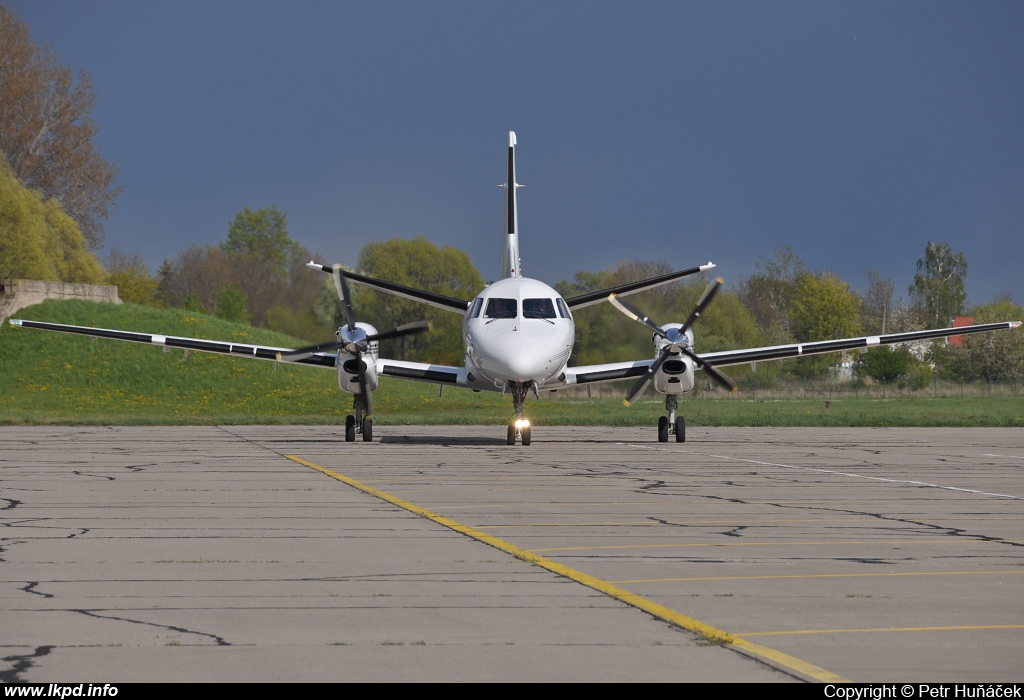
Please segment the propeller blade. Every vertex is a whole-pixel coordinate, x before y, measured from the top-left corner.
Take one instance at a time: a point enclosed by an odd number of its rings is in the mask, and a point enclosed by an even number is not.
[[[704,370],[708,374],[718,383],[733,393],[737,392],[738,388],[733,380],[706,361],[701,359],[686,347],[680,347],[681,351],[693,360],[697,366]]]
[[[355,331],[355,316],[347,283],[340,264],[336,264],[332,266],[332,274],[339,297],[344,306],[346,317],[347,325],[350,332]]]
[[[278,352],[279,359],[300,360],[319,352],[334,350],[346,345],[346,341],[336,341],[305,347],[286,352]]]
[[[613,293],[608,296],[609,302],[624,314],[643,325],[662,338],[667,339],[666,332],[641,312],[625,302],[618,299],[616,295]]]
[[[695,307],[679,332],[684,334],[700,316],[703,311],[712,300],[718,291],[723,282],[723,278],[719,277],[712,282],[708,286],[698,301]]]
[[[392,330],[372,335],[366,337],[366,342],[382,340],[398,337],[405,335],[422,333],[433,329],[432,322],[423,320],[411,323],[400,326]]]
[[[670,354],[666,349],[647,370],[647,373],[642,377],[634,385],[627,397],[624,401],[624,405],[629,406],[644,392]]]

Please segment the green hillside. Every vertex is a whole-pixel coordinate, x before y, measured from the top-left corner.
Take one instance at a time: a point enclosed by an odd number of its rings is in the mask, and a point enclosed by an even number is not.
[[[273,363],[191,351],[186,359],[178,348],[168,353],[155,346],[14,327],[0,326],[0,424],[342,424],[353,403],[350,395],[339,391],[333,370],[282,364],[276,372]],[[691,425],[809,426],[1024,426],[1024,395],[977,396],[964,398],[928,398],[927,393],[899,399],[834,398],[826,410],[823,400],[758,400],[756,396],[708,399],[698,393],[680,401],[680,411]],[[180,309],[164,310],[138,305],[51,300],[18,312],[17,318],[142,332],[289,347],[305,345],[304,341]],[[376,425],[417,424],[504,424],[512,415],[511,398],[448,387],[439,399],[435,385],[384,378],[374,397]],[[652,432],[663,405],[654,396],[626,409],[620,401],[626,390],[604,389],[604,398],[589,399],[560,393],[526,401],[526,415],[539,425],[637,425]]]
[[[341,423],[351,407],[351,396],[339,391],[333,370],[282,364],[276,372],[272,362],[243,359],[192,351],[186,359],[179,348],[165,353],[161,347],[15,327],[5,323],[0,330],[0,423],[164,424]],[[18,312],[16,318],[152,333],[290,347],[305,345],[304,341],[201,314],[136,305],[51,300]],[[375,411],[381,424],[401,403],[415,415],[418,407],[436,421],[448,409],[471,410],[476,406],[496,411],[490,421],[504,422],[511,408],[499,409],[497,397],[454,391],[437,403],[435,386],[385,380],[375,397]],[[487,422],[489,416],[481,415],[477,420]]]

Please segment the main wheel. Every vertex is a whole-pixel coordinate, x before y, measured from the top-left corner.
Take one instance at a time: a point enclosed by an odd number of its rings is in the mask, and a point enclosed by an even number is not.
[[[658,442],[668,442],[668,430],[669,422],[667,416],[660,416],[658,423]]]
[[[345,431],[345,438],[346,442],[355,442],[355,417],[351,415],[346,416]]]
[[[685,419],[681,416],[677,416],[675,423],[675,436],[677,444],[685,442]]]
[[[363,419],[362,432],[362,437],[364,442],[372,442],[372,419],[368,417]]]
[[[527,446],[531,444],[531,425],[526,427],[522,428],[522,437],[521,442],[523,446]]]
[[[507,445],[514,445],[516,440],[516,429],[514,425],[510,424],[508,427],[507,436]]]

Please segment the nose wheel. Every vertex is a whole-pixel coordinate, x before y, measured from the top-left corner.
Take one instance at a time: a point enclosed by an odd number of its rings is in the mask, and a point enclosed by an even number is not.
[[[522,409],[527,393],[531,387],[528,382],[509,382],[506,386],[506,390],[512,392],[514,409],[516,414],[516,419],[507,427],[507,445],[514,445],[518,439],[523,446],[529,446],[531,442],[531,425],[529,420],[524,418]],[[537,393],[536,384],[532,385],[535,394]]]
[[[675,415],[677,404],[677,397],[674,395],[666,395],[666,409],[670,415],[660,417],[658,423],[658,442],[669,442],[669,435],[674,435],[676,443],[682,443],[686,440],[685,436],[686,428],[684,417]]]
[[[345,438],[346,442],[354,442],[357,435],[361,435],[364,442],[372,442],[372,417],[363,415],[364,409],[364,405],[361,394],[354,394],[354,404],[355,416],[350,414],[346,416],[345,430]]]
[[[515,445],[518,439],[524,447],[531,445],[531,426],[528,420],[522,419],[518,419],[510,424],[507,429],[507,445]]]

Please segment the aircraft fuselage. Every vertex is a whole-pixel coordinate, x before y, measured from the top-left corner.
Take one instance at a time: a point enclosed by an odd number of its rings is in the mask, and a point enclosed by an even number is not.
[[[574,323],[570,312],[560,294],[550,286],[534,279],[517,277],[502,279],[486,287],[471,303],[464,319],[462,330],[468,372],[475,373],[501,387],[510,382],[535,383],[540,386],[559,375],[565,367],[571,353],[574,341]]]

